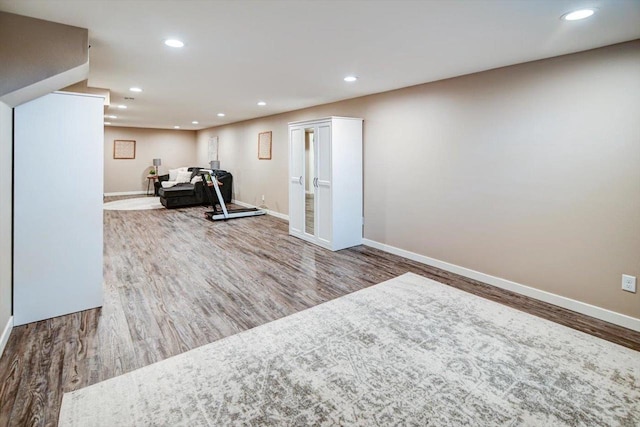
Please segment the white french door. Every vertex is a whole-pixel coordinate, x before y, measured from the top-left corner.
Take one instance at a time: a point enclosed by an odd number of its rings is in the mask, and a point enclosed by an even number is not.
[[[291,128],[290,133],[290,150],[289,157],[290,161],[289,198],[289,225],[290,233],[301,236],[304,234],[305,216],[305,146],[304,141],[305,133],[303,128]]]

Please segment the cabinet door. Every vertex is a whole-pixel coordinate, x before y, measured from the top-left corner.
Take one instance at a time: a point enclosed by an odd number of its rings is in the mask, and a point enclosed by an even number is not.
[[[331,123],[323,123],[317,126],[316,149],[316,178],[315,198],[316,226],[316,237],[324,246],[330,246],[332,242],[332,206],[331,157],[332,153],[331,146]]]
[[[291,127],[289,138],[290,179],[289,186],[289,233],[301,236],[304,231],[304,221],[305,191],[304,178],[305,170],[304,166],[305,158],[304,129],[300,127]]]

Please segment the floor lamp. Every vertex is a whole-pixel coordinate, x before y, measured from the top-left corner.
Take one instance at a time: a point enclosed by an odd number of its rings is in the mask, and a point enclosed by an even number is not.
[[[219,146],[218,142],[218,137],[216,136],[210,138],[209,143],[209,149],[210,167],[212,171],[220,170],[220,163],[218,155]],[[213,155],[215,151],[215,160],[213,160]]]
[[[156,176],[159,176],[159,168],[161,164],[161,159],[159,158],[155,158],[157,159],[153,159],[153,164],[155,168],[156,174]]]

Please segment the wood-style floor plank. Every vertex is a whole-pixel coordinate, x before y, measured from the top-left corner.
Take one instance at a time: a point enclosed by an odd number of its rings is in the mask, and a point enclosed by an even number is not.
[[[0,363],[0,426],[56,426],[62,394],[130,371],[392,278],[409,271],[640,351],[640,334],[620,327],[370,248],[361,246],[333,253],[288,236],[286,222],[270,216],[255,217],[213,223],[204,219],[204,207],[171,210],[131,211],[105,211],[104,240],[104,307],[14,328]]]

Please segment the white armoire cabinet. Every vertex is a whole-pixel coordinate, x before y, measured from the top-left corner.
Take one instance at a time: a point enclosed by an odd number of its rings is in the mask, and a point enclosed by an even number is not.
[[[65,93],[52,93],[16,107],[14,113],[14,271],[13,275],[14,297],[14,324],[19,325],[102,306],[103,264],[103,176],[104,143],[103,124],[104,99],[93,95]]]
[[[337,117],[329,117],[316,120],[289,123],[289,231],[291,235],[334,251],[362,244],[363,216],[363,163],[362,134],[363,120],[359,118]]]

